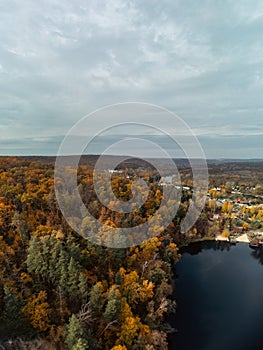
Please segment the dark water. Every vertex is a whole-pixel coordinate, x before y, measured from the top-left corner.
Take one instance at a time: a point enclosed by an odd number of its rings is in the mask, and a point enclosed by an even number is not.
[[[203,242],[193,244],[184,252],[180,262],[175,266],[178,276],[175,295],[177,306],[176,315],[171,318],[172,325],[177,331],[170,339],[170,350],[263,350],[263,249],[251,249],[246,243],[240,243],[235,246],[221,242]]]

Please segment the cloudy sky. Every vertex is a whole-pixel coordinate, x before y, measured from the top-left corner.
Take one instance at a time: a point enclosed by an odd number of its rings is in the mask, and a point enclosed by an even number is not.
[[[40,1],[0,0],[0,147],[0,154],[55,154],[64,135],[79,119],[96,109],[114,103],[133,101],[152,103],[166,108],[180,116],[190,127],[198,138],[208,158],[262,158],[263,140],[263,2],[252,0],[231,1],[203,0],[121,0],[50,0]],[[101,149],[95,145],[93,151],[101,153]],[[94,126],[91,122],[90,133]]]

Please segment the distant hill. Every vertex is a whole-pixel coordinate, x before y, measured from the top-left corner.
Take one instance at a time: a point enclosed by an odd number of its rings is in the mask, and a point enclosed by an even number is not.
[[[209,173],[217,174],[224,173],[238,173],[246,171],[250,171],[263,172],[263,159],[208,159],[207,162]],[[124,156],[117,156],[105,155],[105,168],[110,169],[112,168],[112,164],[118,164],[116,168],[121,169],[129,168],[136,169],[140,168],[143,169],[153,169],[152,158],[141,159],[135,158],[124,159]],[[20,161],[31,162],[36,162],[55,165],[54,164],[56,160],[56,156],[21,156],[13,157],[1,156],[0,160],[16,159]],[[85,165],[90,168],[93,168],[100,156],[98,155],[82,155],[80,161],[80,165]],[[170,164],[166,158],[157,158],[155,161],[161,169],[167,174],[171,171]],[[188,159],[180,158],[178,159],[174,159],[175,164],[179,170],[190,170],[190,164]],[[70,164],[71,162],[76,156],[72,155],[73,156],[62,156],[66,163]],[[201,164],[201,161],[197,159],[193,159],[192,162],[196,165]]]

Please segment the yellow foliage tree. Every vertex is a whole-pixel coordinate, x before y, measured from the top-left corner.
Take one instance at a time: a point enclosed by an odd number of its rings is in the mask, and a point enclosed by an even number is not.
[[[119,339],[117,340],[122,343],[123,343],[129,347],[132,345],[133,341],[136,337],[137,336],[140,329],[140,319],[138,316],[134,317],[134,316],[129,316],[128,318],[127,316],[121,326],[121,331],[118,335]]]
[[[125,269],[121,268],[120,269],[119,271],[122,276],[123,282],[121,287],[123,296],[126,297],[130,305],[135,304],[140,300],[140,301],[144,302],[153,297],[154,293],[153,291],[154,289],[154,285],[153,283],[148,281],[149,280],[141,280],[139,277],[138,273],[136,271],[132,271],[129,273],[125,273]]]
[[[245,222],[245,224],[244,222],[242,226],[245,231],[247,231],[249,227],[249,224]]]
[[[149,280],[143,280],[143,282],[141,288],[139,290],[139,297],[142,302],[144,302],[153,297],[154,295],[153,288],[154,290],[154,285],[153,283],[148,281]]]
[[[36,296],[32,296],[29,300],[25,306],[22,311],[27,315],[31,323],[34,328],[39,330],[39,331],[43,332],[50,328],[50,322],[49,318],[51,310],[47,301],[47,295],[45,291],[40,291],[38,295]]]
[[[222,212],[225,213],[230,213],[232,210],[233,206],[231,202],[225,201],[222,206]]]
[[[226,229],[222,232],[222,236],[226,238],[230,237],[228,236],[230,235],[229,230]]]
[[[127,347],[125,346],[119,345],[117,345],[112,348],[110,349],[113,350],[127,350]]]

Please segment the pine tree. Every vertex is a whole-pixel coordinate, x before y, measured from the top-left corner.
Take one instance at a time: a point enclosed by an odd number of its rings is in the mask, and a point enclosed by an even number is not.
[[[78,288],[80,297],[83,304],[87,301],[88,292],[87,283],[87,279],[84,273],[80,273],[79,276],[79,281]]]
[[[101,311],[103,307],[104,302],[101,291],[101,285],[99,282],[91,288],[90,295],[89,304],[92,312],[95,317],[99,317],[101,313]]]
[[[84,339],[83,338],[79,338],[76,344],[76,345],[73,346],[72,350],[85,350],[90,349],[88,342]]]
[[[76,299],[74,298],[78,295],[79,289],[78,291],[79,273],[79,269],[78,265],[73,257],[71,257],[70,260],[70,262],[68,266],[68,275],[67,290],[69,294],[71,299]]]
[[[50,268],[49,264],[50,262],[50,239],[46,237],[41,241],[41,260],[40,273],[42,277],[46,280],[49,280],[49,276]]]
[[[58,259],[55,266],[56,266],[56,272],[58,276],[58,280],[57,280],[59,285],[66,294],[67,290],[67,286],[68,274],[68,269],[69,257],[64,248],[62,247],[60,247],[60,251]]]
[[[62,266],[60,272],[60,274],[59,285],[65,295],[66,294],[68,293],[68,274],[67,267],[63,265]]]
[[[50,249],[49,256],[50,254],[49,263],[49,277],[50,281],[56,285],[60,278],[59,270],[57,270],[57,264],[59,259],[59,255],[61,250],[61,241],[57,239],[52,235],[50,238]]]
[[[108,296],[108,300],[105,311],[103,315],[104,320],[109,323],[118,319],[119,311],[120,313],[121,301],[120,296],[117,295],[116,291],[111,291],[109,295]]]
[[[8,287],[4,287],[4,316],[6,327],[7,327],[7,331],[10,336],[20,336],[31,335],[33,334],[33,330],[28,319],[22,311],[23,306],[22,302],[17,295],[12,292]]]
[[[67,239],[66,244],[68,248],[68,251],[71,257],[73,257],[75,261],[80,261],[81,252],[80,249],[79,245],[76,241],[75,237],[73,235],[69,235]]]
[[[69,350],[71,350],[75,347],[73,346],[77,346],[79,339],[84,339],[85,332],[76,315],[74,314],[73,314],[70,319],[67,328],[66,344]]]
[[[42,264],[41,245],[41,244],[38,237],[34,236],[31,237],[29,244],[28,253],[26,261],[28,271],[31,273],[35,273],[36,275],[40,275],[41,268]]]

